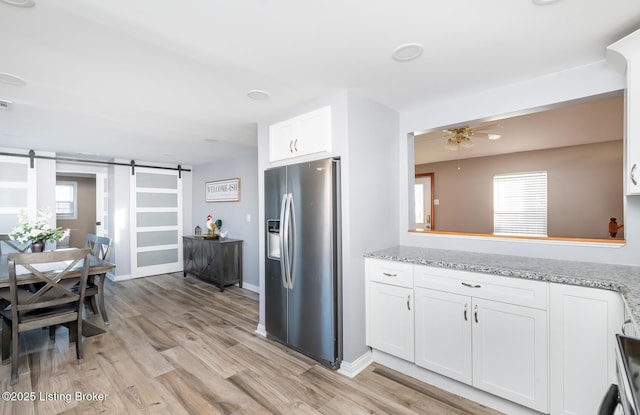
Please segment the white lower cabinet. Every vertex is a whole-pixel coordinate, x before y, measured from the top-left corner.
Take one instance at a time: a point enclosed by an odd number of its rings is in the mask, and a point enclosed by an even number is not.
[[[624,319],[624,303],[619,293],[606,290],[559,284],[550,284],[550,392],[550,408],[552,414],[596,414],[601,400],[611,383],[616,383],[615,360],[615,334],[621,332]]]
[[[415,316],[417,316],[415,327],[415,361],[417,365],[468,384],[472,384],[472,342],[471,329],[472,309],[471,298],[467,296],[438,291],[424,288],[415,288]]]
[[[625,324],[625,307],[620,293],[601,289],[482,274],[464,271],[367,258],[367,343],[373,348],[414,363],[418,366],[543,413],[555,415],[577,415],[597,413],[600,402],[610,384],[616,383],[615,360],[615,333],[621,333],[624,325],[628,334],[635,334],[633,323]]]
[[[548,412],[548,369],[547,312],[543,310],[474,298],[473,305],[472,343],[473,347],[473,386],[515,402],[542,412]]]
[[[369,346],[409,361],[414,362],[414,319],[412,289],[383,283],[369,282],[369,299],[368,334]]]
[[[547,311],[418,287],[415,290],[415,336],[416,344],[415,357],[417,365],[534,409],[544,412],[548,409],[547,397]]]

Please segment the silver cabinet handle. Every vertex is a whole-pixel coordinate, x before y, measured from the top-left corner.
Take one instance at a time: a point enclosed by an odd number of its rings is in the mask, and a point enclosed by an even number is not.
[[[383,275],[389,277],[397,277],[397,274],[393,274],[385,272],[383,272]]]
[[[464,320],[467,321],[468,321],[467,314],[468,304],[465,303],[464,308]]]
[[[298,140],[299,139],[295,139],[293,145],[295,152],[299,151],[298,150],[297,146]]]
[[[478,308],[477,304],[474,308],[474,314],[475,322],[478,323]]]
[[[291,153],[293,153],[294,152],[293,147],[293,140],[290,140],[290,146],[289,144],[290,152]]]
[[[626,325],[631,323],[633,321],[630,319],[626,319],[623,323],[621,329],[623,335],[626,335],[625,325],[626,327]]]
[[[481,288],[481,285],[475,284],[475,285],[468,283],[464,282],[460,283],[464,286],[472,288]]]
[[[409,293],[407,300],[407,307],[409,311],[411,310],[410,306],[410,302],[411,296]]]
[[[637,165],[638,164],[634,164],[631,169],[630,174],[630,178],[633,184],[636,185],[638,184],[636,179],[635,178],[635,172]]]

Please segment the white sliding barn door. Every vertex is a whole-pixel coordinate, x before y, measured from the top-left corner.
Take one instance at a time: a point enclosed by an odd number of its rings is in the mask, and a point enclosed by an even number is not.
[[[132,192],[131,197],[131,276],[138,277],[182,271],[182,181],[178,176],[178,171],[143,168],[137,167],[132,178],[131,188]]]
[[[23,211],[28,214],[31,219],[35,219],[36,209],[36,197],[37,193],[36,174],[36,168],[30,168],[30,158],[25,158],[0,156],[0,233],[10,233],[14,227],[18,224],[18,215]]]

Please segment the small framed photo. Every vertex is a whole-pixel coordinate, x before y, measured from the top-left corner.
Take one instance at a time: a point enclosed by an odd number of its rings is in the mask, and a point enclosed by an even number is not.
[[[224,180],[205,182],[205,202],[231,202],[240,200],[240,179],[238,178]]]

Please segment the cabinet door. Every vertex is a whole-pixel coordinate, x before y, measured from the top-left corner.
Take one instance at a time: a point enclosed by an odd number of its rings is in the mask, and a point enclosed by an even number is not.
[[[543,310],[474,298],[472,314],[473,322],[472,336],[473,348],[473,386],[545,413],[548,407],[548,392],[547,313]]]
[[[550,365],[551,369],[550,398],[551,410],[552,414],[597,414],[600,401],[611,383],[616,383],[615,360],[615,334],[621,331],[624,315],[624,304],[619,293],[607,290],[558,284],[550,284]]]
[[[303,115],[297,118],[298,128],[297,135],[294,139],[293,146],[298,155],[305,155],[322,152],[331,152],[331,107],[325,107],[320,109]]]
[[[331,122],[331,107],[327,106],[319,109],[279,123],[271,125],[269,131],[269,158],[270,162],[322,152],[331,152],[331,146],[332,127]]]
[[[470,297],[422,288],[414,288],[415,298],[415,363],[420,366],[470,385],[472,381],[472,359],[471,338],[472,306]]]
[[[633,56],[633,61],[629,58],[627,69],[626,108],[625,107],[626,115],[626,175],[625,179],[627,194],[632,195],[636,195],[640,194],[640,120],[635,115],[640,107],[640,91],[638,87],[640,84],[640,55]],[[638,43],[640,46],[640,39]]]
[[[623,38],[609,46],[608,49],[616,52],[626,59],[625,119],[625,141],[626,145],[625,166],[625,187],[627,195],[635,195],[640,194],[640,120],[636,115],[640,107],[640,90],[638,86],[640,82],[640,31],[636,31]]]
[[[373,282],[369,282],[369,310],[368,323],[369,333],[368,337],[370,344],[373,348],[413,362],[414,358],[414,333],[412,289]]]
[[[285,121],[277,124],[271,125],[269,131],[269,159],[271,162],[281,160],[292,157],[296,155],[294,151],[293,142],[297,132],[297,126],[294,118],[291,120]]]

